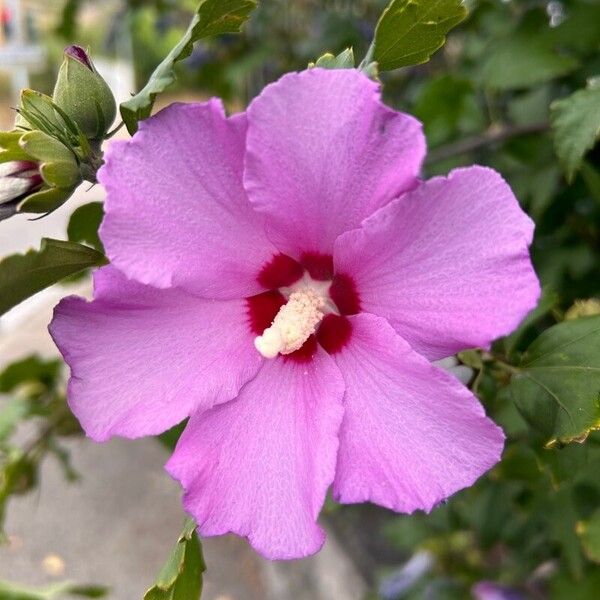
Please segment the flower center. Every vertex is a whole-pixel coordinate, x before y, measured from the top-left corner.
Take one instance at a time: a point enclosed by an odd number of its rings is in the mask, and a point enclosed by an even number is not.
[[[327,314],[336,310],[327,296],[327,289],[330,283],[316,282],[306,275],[302,280],[286,289],[280,290],[288,300],[278,311],[271,325],[259,336],[255,338],[254,344],[259,353],[266,358],[274,358],[279,354],[286,355],[295,352],[301,348],[304,344],[316,331],[319,324]]]
[[[276,255],[262,267],[256,279],[267,290],[259,294],[246,298],[248,325],[254,336],[255,347],[262,356],[271,359],[280,354],[287,360],[302,362],[310,361],[319,347],[330,355],[338,353],[346,346],[352,335],[352,325],[349,316],[359,313],[361,309],[360,299],[352,277],[342,273],[334,273],[332,256],[313,252],[305,252],[298,261],[284,254]]]

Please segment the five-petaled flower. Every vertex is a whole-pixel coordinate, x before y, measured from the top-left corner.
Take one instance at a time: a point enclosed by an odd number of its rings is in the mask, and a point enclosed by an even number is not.
[[[470,347],[488,347],[493,339],[511,331],[535,304],[540,290],[527,253],[534,227],[501,177],[490,168],[475,167],[455,170],[446,178],[418,180],[426,146],[419,121],[382,105],[378,85],[355,70],[312,70],[287,75],[266,88],[244,113],[227,118],[219,101],[170,107],[143,123],[131,141],[113,143],[98,178],[108,191],[101,236],[113,265],[96,271],[94,301],[70,297],[59,304],[50,330],[72,371],[68,394],[71,408],[90,437],[101,442],[116,434],[129,438],[157,434],[190,417],[166,469],[185,489],[184,504],[205,537],[235,531],[268,558],[295,558],[319,550],[325,537],[316,521],[329,486],[338,502],[351,503],[370,501],[403,513],[431,507],[473,482],[500,459],[504,437],[469,390],[431,362]]]

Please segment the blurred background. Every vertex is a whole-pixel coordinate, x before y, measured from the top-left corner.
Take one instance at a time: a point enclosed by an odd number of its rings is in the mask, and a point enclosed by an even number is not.
[[[269,564],[255,556],[242,541],[231,538],[204,541],[208,569],[205,598],[224,600],[276,598],[331,600],[372,599],[593,600],[600,597],[600,549],[589,542],[584,525],[600,504],[600,437],[594,432],[585,445],[546,449],[536,431],[526,425],[505,389],[507,374],[467,353],[461,357],[462,371],[494,419],[504,427],[509,439],[503,462],[471,489],[460,493],[428,515],[399,516],[370,505],[342,507],[327,502],[322,519],[331,535],[325,550],[315,559],[289,564]],[[585,86],[587,79],[600,75],[600,3],[596,0],[468,0],[470,15],[429,63],[384,75],[387,103],[424,121],[430,152],[425,170],[428,177],[472,162],[492,166],[502,173],[537,226],[532,258],[545,290],[540,306],[516,333],[496,343],[495,356],[518,357],[538,333],[600,295],[600,149],[593,149],[572,182],[566,180],[556,158],[549,129],[550,103]],[[112,599],[140,598],[157,573],[181,525],[177,488],[161,470],[167,454],[157,441],[112,442],[103,447],[66,434],[34,464],[36,478],[23,487],[23,496],[9,500],[5,527],[9,542],[0,548],[0,577],[37,585],[67,578],[110,585]],[[86,46],[120,102],[140,88],[185,30],[197,2],[184,0],[0,0],[0,126],[11,129],[18,90],[26,86],[50,94],[65,44]],[[303,69],[322,54],[353,47],[359,60],[365,53],[386,0],[264,0],[240,35],[224,36],[197,44],[191,57],[177,67],[178,83],[160,98],[160,104],[221,96],[232,111],[240,110],[268,83],[287,71]],[[64,375],[51,359],[57,355],[45,331],[54,301],[69,292],[87,293],[88,281],[80,279],[69,288],[52,288],[11,311],[0,320],[0,369],[33,353],[41,357],[28,375],[0,374],[0,393],[64,395]],[[84,189],[48,218],[33,222],[21,215],[0,224],[0,256],[36,245],[42,235],[64,239],[71,212],[80,204],[102,199],[101,188]]]

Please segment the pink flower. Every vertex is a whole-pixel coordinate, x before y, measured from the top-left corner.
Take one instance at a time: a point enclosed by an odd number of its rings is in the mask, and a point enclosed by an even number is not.
[[[101,442],[114,435],[132,438],[157,434],[191,417],[166,469],[185,488],[184,504],[205,537],[235,531],[268,558],[296,558],[318,551],[325,535],[316,522],[328,487],[343,504],[370,501],[397,511],[430,510],[443,499],[472,483],[500,459],[504,437],[469,390],[430,362],[470,347],[487,347],[493,339],[511,331],[535,304],[540,290],[527,253],[534,227],[499,174],[482,166],[456,170],[447,177],[421,182],[418,178],[426,147],[419,122],[382,105],[378,85],[355,70],[312,70],[288,75],[266,88],[245,113],[226,118],[220,102],[172,106],[144,123],[132,141],[113,143],[99,178],[108,191],[101,236],[113,265],[96,272],[94,302],[71,297],[59,304],[50,330],[72,371],[68,394],[70,405],[90,437]]]

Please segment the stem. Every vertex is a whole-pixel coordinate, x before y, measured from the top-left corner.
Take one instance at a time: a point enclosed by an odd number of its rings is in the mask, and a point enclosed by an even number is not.
[[[539,122],[531,124],[508,126],[500,129],[492,127],[480,135],[464,139],[435,149],[430,152],[427,159],[428,164],[439,162],[455,156],[471,152],[481,148],[508,140],[515,137],[536,133],[540,133],[549,130],[549,122]]]
[[[67,412],[61,411],[62,412],[52,418],[38,431],[38,435],[26,445],[25,444],[22,450],[24,455],[27,456],[34,454],[39,449],[44,447],[49,441],[58,426],[69,416]]]
[[[519,369],[503,361],[499,360],[496,358],[493,359],[493,364],[502,370],[509,373],[513,375],[520,373]]]
[[[125,124],[122,120],[119,125],[112,130],[107,133],[105,137],[105,139],[109,139],[111,138],[122,129]]]

